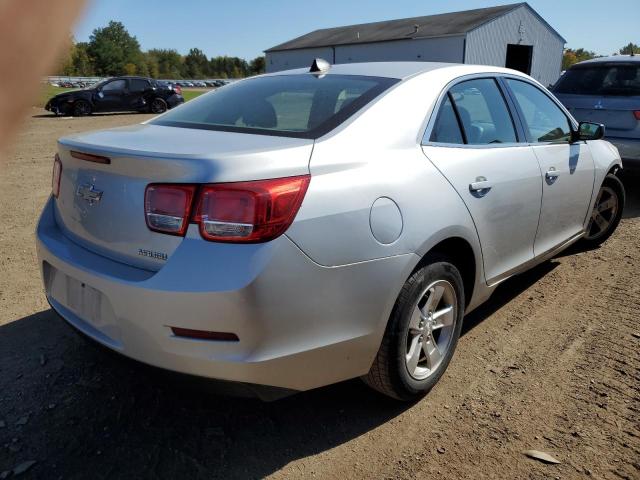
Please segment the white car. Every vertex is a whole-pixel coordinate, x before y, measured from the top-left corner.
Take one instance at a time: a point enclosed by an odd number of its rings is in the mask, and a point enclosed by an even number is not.
[[[425,63],[369,63],[332,66],[317,60],[312,67],[245,79],[191,101],[143,124],[61,138],[54,164],[53,193],[42,214],[37,231],[38,256],[49,303],[71,325],[93,339],[129,357],[170,370],[241,383],[263,395],[305,390],[360,376],[375,389],[398,399],[412,399],[427,392],[440,378],[453,356],[465,314],[486,301],[498,283],[555,255],[576,241],[597,246],[616,230],[624,204],[624,188],[616,175],[622,164],[616,148],[602,139],[603,126],[577,122],[545,88],[524,74],[496,67]]]

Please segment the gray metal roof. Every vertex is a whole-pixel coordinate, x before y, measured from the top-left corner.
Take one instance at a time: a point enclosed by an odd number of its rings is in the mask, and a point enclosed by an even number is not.
[[[307,34],[268,49],[267,52],[362,43],[366,43],[406,39],[412,39],[462,35],[494,19],[522,6],[530,8],[525,2],[506,5],[434,15],[346,26],[316,30]]]

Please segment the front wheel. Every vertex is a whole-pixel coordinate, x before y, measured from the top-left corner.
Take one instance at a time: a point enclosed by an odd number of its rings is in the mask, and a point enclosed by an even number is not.
[[[85,116],[91,114],[91,107],[89,103],[83,100],[77,100],[73,105],[73,116]]]
[[[582,241],[587,247],[595,247],[606,241],[614,232],[621,220],[625,202],[625,192],[624,185],[618,177],[612,174],[606,176],[598,193],[587,227],[587,232]]]
[[[369,373],[362,379],[371,387],[391,397],[401,400],[413,400],[425,394],[435,385],[446,369],[454,353],[461,330],[464,311],[464,292],[462,279],[458,270],[446,257],[432,256],[430,263],[416,271],[405,283],[397,300],[388,323],[380,348]]]

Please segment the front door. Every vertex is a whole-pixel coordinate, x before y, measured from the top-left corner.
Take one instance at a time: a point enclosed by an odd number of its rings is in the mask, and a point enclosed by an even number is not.
[[[542,190],[540,168],[533,150],[525,143],[520,143],[502,92],[493,78],[480,78],[456,84],[451,88],[442,102],[433,128],[426,133],[430,136],[423,143],[423,151],[454,187],[466,205],[474,221],[481,245],[486,279],[489,284],[495,283],[513,273],[534,256],[534,241],[539,219]]]
[[[103,85],[99,92],[97,92],[94,102],[96,111],[115,111],[122,110],[126,88],[126,79],[116,79]]]
[[[508,78],[506,82],[512,93],[534,152],[539,162],[542,174],[542,185],[543,191],[540,221],[534,247],[536,257],[553,249],[583,231],[594,186],[594,162],[586,141],[571,143],[571,122],[563,111],[549,96],[536,86],[527,82]]]

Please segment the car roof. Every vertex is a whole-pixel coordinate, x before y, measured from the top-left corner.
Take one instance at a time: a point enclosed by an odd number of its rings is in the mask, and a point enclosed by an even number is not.
[[[327,71],[321,73],[328,75],[353,75],[394,78],[402,80],[419,74],[446,69],[458,70],[460,74],[487,73],[508,73],[523,76],[520,72],[500,67],[438,62],[368,62],[364,63],[335,64]],[[269,76],[303,74],[309,73],[309,67],[295,69],[276,72],[265,74]]]
[[[640,62],[640,55],[612,55],[614,56],[603,57],[599,57],[592,59],[583,61],[576,64],[571,67],[577,66],[593,64],[604,63],[619,63]]]

